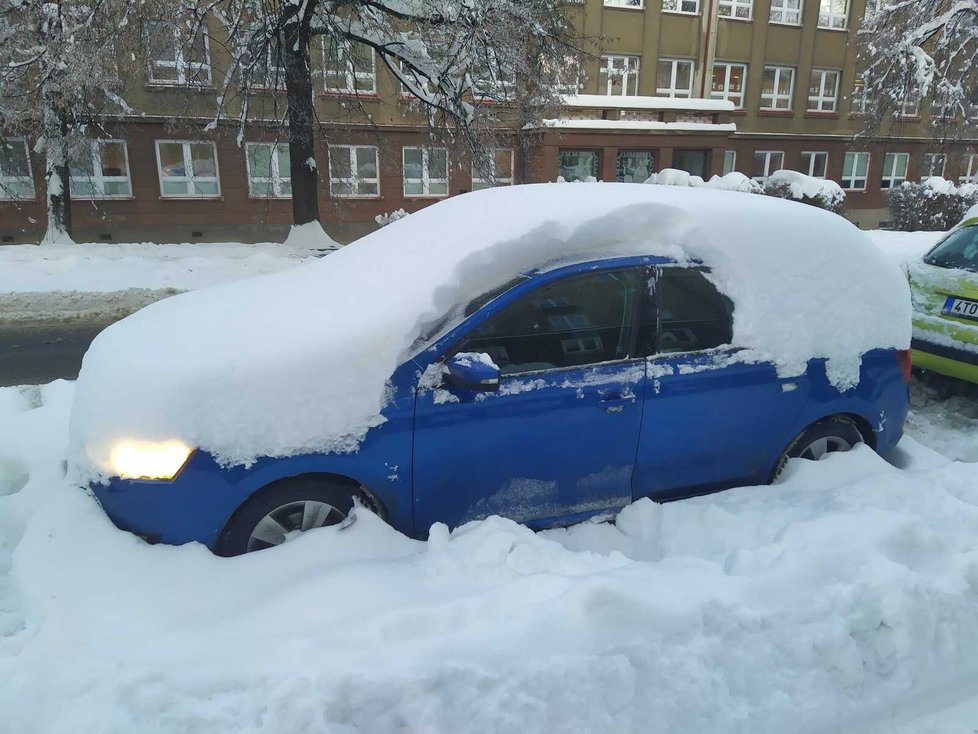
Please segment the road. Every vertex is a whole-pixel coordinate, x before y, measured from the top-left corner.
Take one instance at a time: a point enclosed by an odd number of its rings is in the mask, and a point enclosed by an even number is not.
[[[51,322],[36,321],[11,325],[0,323],[0,386],[24,384],[42,384],[58,378],[73,379],[77,377],[83,355],[96,335],[106,327],[107,323],[75,322]]]

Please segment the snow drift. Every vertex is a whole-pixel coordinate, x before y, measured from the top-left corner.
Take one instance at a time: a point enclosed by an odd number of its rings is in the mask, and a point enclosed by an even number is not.
[[[539,185],[486,190],[452,198],[379,230],[320,261],[280,273],[176,296],[148,307],[102,332],[85,356],[72,414],[71,458],[82,479],[100,474],[110,446],[120,438],[179,439],[210,452],[226,463],[245,463],[259,456],[356,449],[368,429],[381,423],[387,381],[396,366],[408,359],[424,328],[467,301],[530,269],[631,253],[701,259],[736,305],[733,339],[755,359],[772,359],[783,373],[801,373],[810,357],[827,357],[831,377],[841,387],[857,380],[861,353],[877,347],[907,348],[910,337],[910,309],[906,281],[857,228],[839,217],[804,205],[728,192],[621,184]]]

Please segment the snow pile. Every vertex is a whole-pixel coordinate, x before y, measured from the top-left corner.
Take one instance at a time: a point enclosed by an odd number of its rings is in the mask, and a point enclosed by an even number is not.
[[[572,186],[548,184],[490,189],[448,199],[377,231],[313,264],[259,278],[175,296],[150,306],[101,332],[82,364],[72,421],[73,463],[85,474],[103,466],[110,446],[123,437],[150,440],[178,439],[211,452],[226,463],[244,463],[263,455],[355,450],[368,429],[381,423],[391,373],[414,354],[414,346],[426,329],[470,300],[531,269],[550,264],[632,254],[698,258],[713,269],[713,279],[735,301],[734,342],[747,350],[743,358],[772,360],[784,374],[800,374],[811,357],[826,357],[832,382],[843,388],[857,381],[861,354],[876,347],[906,348],[910,338],[910,309],[906,280],[851,223],[817,209],[766,197],[751,199],[729,192],[670,187],[584,183]]]
[[[329,251],[337,249],[342,246],[329,236],[318,221],[313,221],[305,224],[292,226],[284,243],[284,247],[300,250],[316,250]]]
[[[707,188],[745,193],[763,193],[763,187],[754,180],[739,172],[734,171],[721,176],[715,175],[708,181],[702,185]]]
[[[668,186],[677,186],[681,187],[692,186],[702,186],[704,183],[703,179],[684,170],[670,168],[666,168],[656,173],[652,173],[644,183]]]
[[[812,177],[796,171],[786,170],[777,170],[769,176],[765,185],[765,192],[776,195],[778,188],[786,188],[791,198],[801,201],[807,199],[815,200],[825,209],[835,209],[842,206],[845,200],[845,193],[839,184],[828,179]]]
[[[21,734],[91,731],[106,734],[421,732],[547,733],[663,731],[762,734],[806,731],[904,734],[920,706],[953,705],[946,695],[975,693],[974,652],[978,643],[978,466],[947,460],[907,438],[889,465],[865,447],[815,463],[792,462],[782,483],[664,505],[642,500],[623,510],[614,524],[589,524],[538,534],[496,517],[449,532],[436,524],[427,543],[408,540],[365,512],[347,530],[321,529],[273,550],[233,559],[216,558],[200,546],[150,546],[114,528],[89,496],[60,479],[72,385],[57,383],[38,389],[0,389],[0,729]]]
[[[402,207],[398,209],[387,213],[383,213],[375,216],[375,221],[378,227],[384,227],[409,215]]]

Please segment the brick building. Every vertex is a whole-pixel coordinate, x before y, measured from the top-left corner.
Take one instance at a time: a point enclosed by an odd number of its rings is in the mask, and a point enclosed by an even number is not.
[[[761,180],[780,167],[834,180],[847,189],[849,216],[862,227],[877,227],[887,216],[882,192],[901,182],[938,174],[955,181],[978,181],[978,136],[942,146],[934,142],[930,109],[909,103],[890,124],[885,138],[857,135],[863,128],[855,39],[868,0],[585,0],[566,7],[583,36],[603,39],[601,53],[566,84],[565,107],[538,130],[513,131],[513,146],[495,151],[495,185],[594,176],[601,180],[637,181],[662,168],[681,168],[704,177],[736,170]],[[72,179],[74,231],[76,240],[133,241],[260,240],[281,238],[291,219],[287,152],[281,125],[252,125],[239,146],[231,125],[206,134],[202,131],[213,109],[221,60],[219,46],[204,39],[188,53],[150,43],[144,78],[129,80],[127,98],[141,114],[108,126],[76,162]],[[318,47],[314,56],[321,171],[320,204],[326,229],[343,242],[372,229],[376,215],[400,209],[413,211],[436,200],[485,185],[465,155],[448,144],[429,144],[423,114],[368,50]],[[0,160],[0,242],[35,242],[45,229],[43,174],[29,138],[10,138]],[[267,90],[268,120],[284,100],[280,90]]]

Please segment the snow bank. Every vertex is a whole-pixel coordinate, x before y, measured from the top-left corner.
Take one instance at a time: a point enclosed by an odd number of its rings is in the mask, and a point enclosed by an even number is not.
[[[707,188],[745,193],[763,193],[763,187],[754,180],[739,172],[734,171],[722,176],[715,175],[708,181],[702,185]]]
[[[954,704],[947,692],[974,693],[974,651],[978,642],[978,465],[949,461],[907,437],[889,465],[865,447],[818,462],[792,462],[782,483],[664,505],[642,500],[623,510],[614,525],[590,523],[540,534],[495,517],[450,532],[436,524],[427,542],[409,541],[366,513],[347,530],[323,529],[261,554],[219,559],[200,546],[153,547],[115,529],[90,497],[61,479],[72,385],[57,382],[42,388],[0,391],[0,731],[12,734],[60,734],[85,730],[100,734],[450,732],[547,734],[681,732],[763,734],[848,732],[902,734],[907,702]]]
[[[795,171],[781,169],[768,176],[767,185],[772,186],[782,185],[787,187],[792,199],[801,200],[807,198],[820,200],[827,206],[840,206],[845,200],[845,193],[839,184],[829,179],[817,178]]]
[[[876,347],[906,347],[910,338],[910,309],[906,281],[851,223],[815,208],[764,197],[749,199],[731,192],[607,183],[569,185],[550,184],[495,188],[451,198],[381,229],[313,264],[260,278],[175,296],[150,306],[103,331],[83,361],[72,420],[73,463],[85,473],[103,466],[109,447],[121,438],[181,439],[230,463],[244,463],[262,455],[355,450],[368,429],[381,423],[388,376],[405,360],[424,329],[471,299],[524,272],[543,265],[629,254],[655,254],[699,258],[712,268],[718,285],[735,301],[734,341],[757,359],[772,359],[783,373],[801,373],[812,356],[826,357],[833,382],[843,387],[857,380],[861,353]]]

